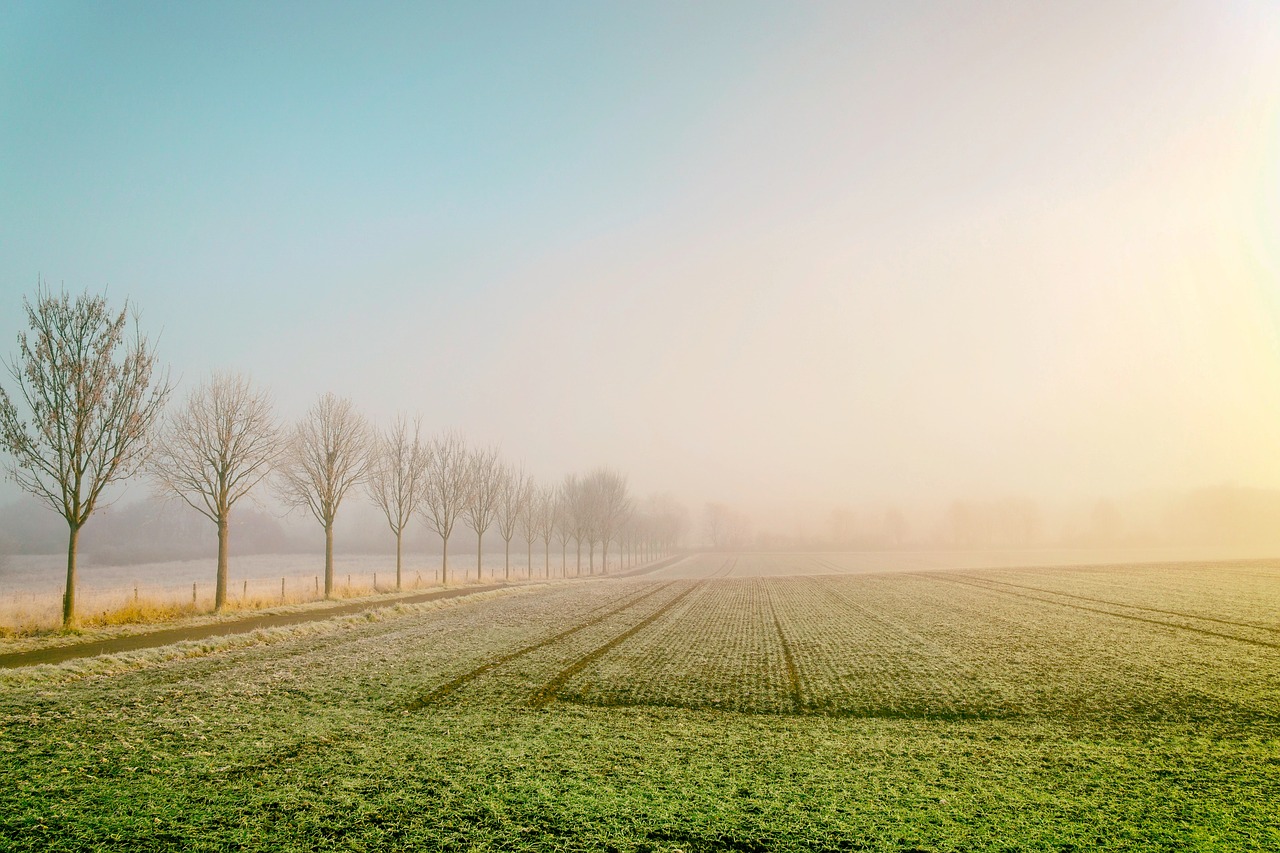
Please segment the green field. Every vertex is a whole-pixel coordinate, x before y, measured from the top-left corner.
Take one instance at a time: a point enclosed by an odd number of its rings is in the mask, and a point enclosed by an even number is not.
[[[651,576],[532,585],[432,609],[403,609],[163,653],[0,674],[0,850],[292,849],[767,850],[1278,850],[1280,836],[1280,565],[1270,562],[879,573],[836,555],[699,555]]]

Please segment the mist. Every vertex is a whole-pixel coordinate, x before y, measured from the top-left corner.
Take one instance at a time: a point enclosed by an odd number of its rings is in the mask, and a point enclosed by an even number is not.
[[[273,393],[281,418],[291,422],[327,390],[349,398],[373,422],[418,412],[431,432],[452,428],[548,481],[604,463],[627,473],[633,494],[672,493],[690,512],[689,546],[716,545],[706,528],[707,505],[731,507],[752,547],[892,548],[1222,546],[1275,554],[1280,463],[1280,13],[1272,3],[1211,4],[804,6],[613,9],[570,5],[552,13],[419,10],[409,23],[332,9],[302,34],[277,10],[185,8],[152,8],[145,24],[76,5],[21,6],[0,28],[0,235],[0,336],[12,341],[38,277],[132,300],[185,391],[216,369],[242,370]],[[364,505],[346,523],[351,548],[378,548],[377,516]],[[268,511],[282,529],[270,547],[310,547],[306,523]],[[119,501],[121,509],[149,495],[141,480]],[[7,483],[0,498],[26,501]]]

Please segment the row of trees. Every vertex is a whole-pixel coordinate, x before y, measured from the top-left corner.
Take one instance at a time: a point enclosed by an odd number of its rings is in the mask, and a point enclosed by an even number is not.
[[[495,447],[470,447],[456,432],[423,437],[420,419],[400,416],[387,429],[372,428],[348,400],[325,393],[297,424],[286,428],[275,420],[270,396],[240,375],[218,373],[191,391],[176,412],[161,422],[173,385],[159,367],[154,347],[134,329],[127,338],[128,308],[112,314],[103,297],[54,295],[41,287],[34,304],[24,300],[30,331],[19,334],[19,357],[8,366],[24,410],[0,387],[0,440],[12,457],[8,470],[17,483],[63,516],[70,527],[63,623],[74,622],[77,536],[110,484],[145,471],[163,492],[180,498],[216,525],[218,545],[215,607],[224,608],[227,596],[231,510],[269,477],[273,492],[284,504],[310,512],[325,532],[325,594],[333,595],[333,527],[343,500],[354,490],[363,490],[384,515],[396,542],[397,588],[401,587],[403,534],[416,517],[442,538],[441,582],[448,583],[448,543],[460,519],[477,536],[477,579],[482,578],[483,535],[495,526],[506,544],[504,576],[510,577],[510,542],[519,533],[525,541],[527,565],[532,573],[533,542],[543,542],[545,574],[551,575],[550,546],[554,538],[561,544],[561,574],[567,574],[567,542],[575,542],[577,574],[582,572],[582,544],[587,544],[589,573],[594,573],[596,548],[606,568],[611,544],[624,549],[625,558],[650,557],[673,546],[681,531],[681,512],[668,500],[654,500],[637,509],[624,476],[606,467],[567,477],[558,484],[539,484],[521,468],[504,463]]]

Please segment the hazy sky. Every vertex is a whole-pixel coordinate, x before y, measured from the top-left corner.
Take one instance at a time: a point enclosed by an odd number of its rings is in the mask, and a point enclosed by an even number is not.
[[[275,391],[283,415],[295,416],[327,389],[351,397],[372,418],[419,411],[430,428],[455,427],[549,477],[607,462],[628,472],[638,492],[672,488],[693,502],[944,500],[963,494],[1091,495],[1225,482],[1280,488],[1280,2],[513,3],[509,4],[13,3],[0,17],[0,352],[8,358],[36,277],[134,299],[185,389],[216,367],[243,370]]]

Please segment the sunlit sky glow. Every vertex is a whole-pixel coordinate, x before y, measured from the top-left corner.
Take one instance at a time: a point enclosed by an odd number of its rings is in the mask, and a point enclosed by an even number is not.
[[[548,477],[606,462],[627,471],[637,492],[672,489],[690,501],[944,501],[960,495],[1091,496],[1224,482],[1280,488],[1280,3],[655,3],[507,4],[7,3],[0,21],[0,348],[8,358],[36,277],[134,300],[185,389],[215,368],[241,369],[274,391],[283,415],[294,417],[324,390],[350,396],[374,420],[419,411],[430,428],[454,427]]]

